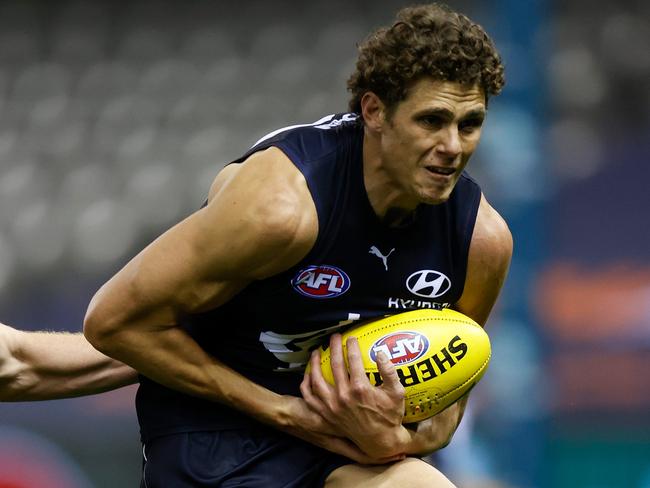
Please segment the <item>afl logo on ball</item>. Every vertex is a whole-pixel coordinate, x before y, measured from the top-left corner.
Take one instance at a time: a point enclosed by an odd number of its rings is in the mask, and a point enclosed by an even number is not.
[[[428,298],[434,298],[439,297],[446,293],[451,287],[451,280],[444,274],[434,270],[421,270],[412,274],[407,278],[406,285],[410,292],[418,296]]]
[[[372,345],[370,352],[370,357],[375,363],[377,353],[382,352],[391,360],[393,364],[400,365],[412,362],[420,358],[428,351],[429,345],[429,340],[423,335],[415,332],[405,331],[390,334],[381,338]]]
[[[343,294],[350,288],[350,279],[344,271],[334,266],[322,265],[314,265],[299,271],[292,281],[292,285],[294,289],[303,295],[313,298],[332,298]]]

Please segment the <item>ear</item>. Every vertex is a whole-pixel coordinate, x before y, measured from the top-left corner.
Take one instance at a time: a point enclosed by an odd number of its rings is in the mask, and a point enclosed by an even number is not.
[[[366,92],[362,97],[361,102],[360,100],[362,115],[364,120],[364,124],[370,129],[376,131],[381,132],[385,119],[385,105],[377,95],[372,92]]]

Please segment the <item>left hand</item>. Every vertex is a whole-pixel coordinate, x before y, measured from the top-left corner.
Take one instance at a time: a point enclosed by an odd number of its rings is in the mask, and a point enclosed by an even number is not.
[[[351,336],[346,343],[349,374],[345,365],[340,334],[333,334],[330,340],[330,359],[335,385],[329,384],[323,377],[320,364],[320,355],[317,349],[311,354],[311,372],[306,373],[300,387],[304,399],[311,409],[319,414],[332,425],[338,427],[340,435],[347,437],[363,451],[372,457],[385,458],[404,453],[413,435],[402,424],[404,412],[404,389],[400,382],[394,366],[384,354],[378,354],[377,364],[384,383],[380,386],[373,386],[366,376],[357,339]]]
[[[414,431],[410,431],[411,435],[411,440],[405,454],[419,456],[425,456],[448,445],[462,418],[468,398],[467,394],[444,410],[434,416],[422,421],[418,422]]]

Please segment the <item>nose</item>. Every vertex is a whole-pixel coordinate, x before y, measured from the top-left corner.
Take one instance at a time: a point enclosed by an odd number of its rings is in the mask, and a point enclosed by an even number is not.
[[[438,152],[450,158],[454,158],[462,152],[462,148],[460,136],[458,129],[455,125],[451,124],[445,129],[439,132],[440,138],[436,148]]]

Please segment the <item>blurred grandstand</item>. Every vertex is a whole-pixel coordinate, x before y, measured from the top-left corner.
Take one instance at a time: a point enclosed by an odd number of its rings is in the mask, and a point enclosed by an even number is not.
[[[322,9],[284,5],[292,17],[282,20],[282,6],[275,2],[248,2],[245,23],[236,21],[241,2],[133,2],[77,1],[61,3],[16,1],[0,3],[0,206],[2,214],[2,254],[21,268],[20,276],[27,269],[40,273],[93,268],[104,272],[107,265],[127,255],[136,245],[199,204],[218,169],[243,151],[268,130],[291,121],[312,121],[329,111],[346,109],[345,79],[352,66],[356,43],[374,22],[370,15],[358,16],[355,7],[345,2]],[[0,268],[0,283],[6,285],[16,276],[10,266]]]
[[[474,394],[472,413],[441,461],[462,486],[563,487],[650,487],[650,382],[646,373],[650,355],[650,222],[645,214],[650,207],[650,143],[650,3],[633,0],[610,3],[576,0],[565,2],[502,0],[491,3],[465,0],[449,3],[484,25],[495,39],[506,61],[508,84],[503,95],[491,103],[483,142],[470,168],[492,202],[507,218],[515,235],[516,251],[507,288],[490,324],[495,353],[490,372]],[[345,82],[353,66],[356,45],[369,30],[389,22],[397,9],[412,2],[396,0],[315,1],[103,0],[1,0],[0,5],[0,320],[19,327],[79,330],[87,302],[99,285],[153,237],[200,205],[216,172],[269,130],[347,110]],[[131,388],[99,397],[37,404],[0,406],[0,422],[27,443],[41,435],[68,452],[79,466],[79,486],[136,486],[139,475],[139,448]],[[610,420],[629,419],[627,431]],[[0,458],[0,486],[5,465]]]

